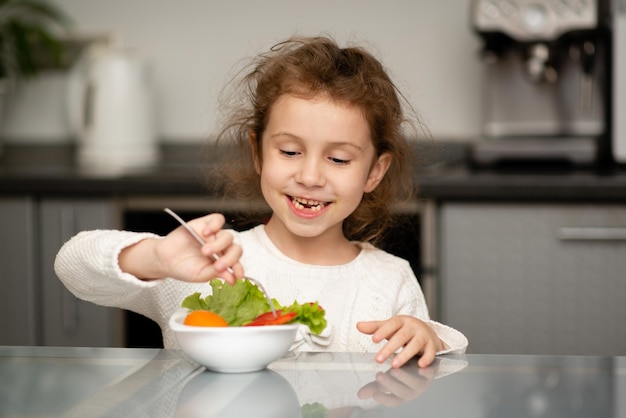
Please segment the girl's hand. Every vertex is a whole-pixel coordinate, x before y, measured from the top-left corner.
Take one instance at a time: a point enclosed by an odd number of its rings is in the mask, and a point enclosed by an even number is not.
[[[206,243],[203,247],[181,226],[177,228],[161,239],[147,239],[125,249],[120,253],[119,260],[121,269],[139,278],[147,280],[169,277],[188,282],[204,282],[219,277],[232,285],[237,277],[243,277],[243,269],[239,262],[242,252],[241,247],[233,242],[233,235],[222,229],[225,222],[223,215],[219,214],[212,214],[189,221],[189,225],[203,238]],[[216,261],[211,254],[218,254],[220,259]],[[230,272],[229,267],[234,274]]]
[[[431,327],[423,321],[413,317],[404,315],[399,315],[384,321],[370,321],[357,323],[357,329],[361,332],[372,336],[372,340],[377,344],[386,338],[387,342],[376,356],[376,362],[383,363],[399,349],[403,348],[393,359],[390,365],[394,368],[399,368],[416,355],[420,356],[418,367],[427,367],[434,361],[437,352],[443,349],[443,344]]]

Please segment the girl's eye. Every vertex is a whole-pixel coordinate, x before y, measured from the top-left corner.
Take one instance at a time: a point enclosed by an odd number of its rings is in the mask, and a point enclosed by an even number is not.
[[[292,157],[297,155],[298,153],[296,151],[280,150],[279,149],[280,154],[288,157]]]
[[[345,165],[349,164],[350,160],[343,159],[334,157],[329,157],[329,160],[333,163],[339,165]]]

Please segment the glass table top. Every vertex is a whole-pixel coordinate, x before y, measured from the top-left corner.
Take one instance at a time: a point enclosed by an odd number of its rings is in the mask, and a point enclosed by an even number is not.
[[[250,417],[292,417],[315,418],[330,417],[563,417],[626,418],[626,357],[481,355],[441,356],[429,368],[421,369],[413,362],[399,369],[391,369],[388,363],[376,364],[371,353],[289,353],[261,373],[223,374],[206,371],[178,351],[149,349],[21,347],[0,347],[0,416],[5,417]]]

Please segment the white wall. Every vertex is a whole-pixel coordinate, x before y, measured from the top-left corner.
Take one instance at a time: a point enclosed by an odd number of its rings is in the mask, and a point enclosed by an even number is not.
[[[470,139],[479,133],[479,64],[477,57],[479,42],[470,30],[468,19],[469,1],[449,0],[322,0],[310,1],[288,0],[178,0],[54,0],[74,18],[80,32],[115,32],[127,46],[139,48],[151,61],[158,101],[160,138],[165,142],[185,142],[201,140],[211,133],[215,123],[217,95],[237,61],[267,48],[288,35],[329,33],[341,42],[352,40],[367,43],[389,68],[395,80],[421,114],[434,135],[444,139]]]

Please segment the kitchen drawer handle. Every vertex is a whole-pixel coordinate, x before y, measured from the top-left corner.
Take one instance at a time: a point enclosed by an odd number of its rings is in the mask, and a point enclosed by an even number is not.
[[[626,241],[626,227],[561,227],[559,229],[558,236],[560,240],[565,241]]]

